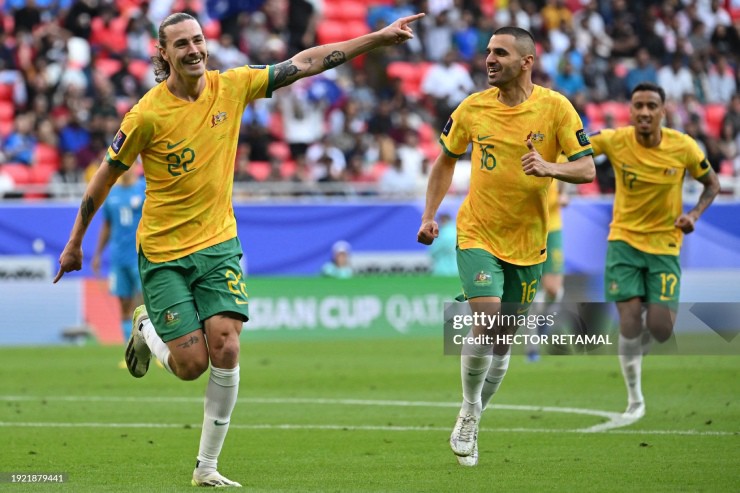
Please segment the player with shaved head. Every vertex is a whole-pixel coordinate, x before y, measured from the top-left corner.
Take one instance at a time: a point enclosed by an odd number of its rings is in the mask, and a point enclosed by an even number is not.
[[[473,311],[491,317],[500,312],[503,307],[515,307],[516,314],[525,314],[534,298],[547,254],[548,190],[553,179],[574,183],[590,182],[595,175],[591,146],[577,112],[565,96],[532,83],[532,70],[535,59],[534,39],[530,33],[517,27],[506,27],[496,30],[488,43],[486,62],[490,89],[470,95],[453,112],[439,137],[442,147],[430,174],[421,226],[417,236],[420,243],[431,244],[438,235],[439,229],[434,219],[441,202],[450,187],[456,163],[472,144],[470,188],[457,216],[457,262],[463,293]],[[509,365],[510,345],[481,337],[511,333],[514,327],[495,327],[492,335],[482,326],[474,326],[462,347],[461,368],[463,401],[450,440],[450,445],[460,464],[474,467],[478,461],[478,427],[482,412],[500,386]],[[556,163],[561,152],[565,154],[569,162]]]

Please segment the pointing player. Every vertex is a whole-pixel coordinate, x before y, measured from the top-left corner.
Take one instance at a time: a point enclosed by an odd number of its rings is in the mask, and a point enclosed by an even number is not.
[[[82,268],[82,239],[95,212],[100,208],[114,183],[141,154],[147,185],[147,196],[137,238],[139,262],[145,305],[135,309],[133,333],[125,354],[131,375],[139,378],[147,372],[151,353],[170,371],[183,380],[194,380],[212,366],[205,394],[204,421],[192,484],[199,486],[241,486],[217,472],[217,463],[238,394],[240,333],[248,315],[248,296],[239,260],[242,254],[231,203],[236,149],[242,112],[251,100],[271,96],[273,91],[299,80],[322,72],[379,47],[402,43],[414,37],[409,24],[424,15],[419,14],[401,18],[381,30],[347,41],[308,49],[275,66],[245,66],[223,72],[206,70],[208,54],[202,28],[196,19],[185,13],[175,13],[166,18],[159,27],[159,56],[154,59],[158,83],[126,115],[106,157],[87,188],[69,240],[60,257],[56,282],[67,272]]]

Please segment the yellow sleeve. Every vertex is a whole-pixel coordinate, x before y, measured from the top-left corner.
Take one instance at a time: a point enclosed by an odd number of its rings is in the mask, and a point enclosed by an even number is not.
[[[557,130],[557,139],[562,152],[568,157],[569,161],[573,161],[587,155],[593,154],[592,147],[587,134],[584,129],[580,117],[572,105],[566,98],[561,97],[561,114],[563,115]]]
[[[455,109],[445,125],[439,140],[442,145],[444,152],[451,157],[456,158],[462,157],[465,153],[471,140],[470,127],[467,123],[466,106],[466,99]]]
[[[699,178],[707,173],[711,170],[710,164],[702,151],[694,139],[687,135],[685,137],[687,141],[687,154],[685,162],[686,162],[688,171],[693,178]]]
[[[128,170],[135,161],[138,156],[152,139],[153,133],[153,127],[151,123],[146,121],[142,114],[138,104],[125,115],[120,127],[113,141],[109,147],[106,154],[106,161],[113,166]]]
[[[610,149],[610,143],[611,139],[615,132],[613,129],[605,129],[603,130],[597,131],[590,134],[590,141],[595,155],[608,154]]]
[[[257,65],[251,66],[248,65],[228,70],[221,75],[227,83],[229,83],[228,87],[234,99],[241,100],[245,105],[254,100],[261,98],[271,98],[274,85],[274,66]]]

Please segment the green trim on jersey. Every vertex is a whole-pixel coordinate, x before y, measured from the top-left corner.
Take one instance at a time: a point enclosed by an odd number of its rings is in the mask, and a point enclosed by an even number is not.
[[[590,148],[585,150],[573,155],[573,156],[568,157],[568,160],[572,162],[583,157],[587,155],[592,155],[594,154],[593,150]]]
[[[130,169],[130,166],[129,166],[122,162],[111,157],[109,151],[106,151],[106,154],[105,159],[108,164],[116,168],[122,169],[126,171]]]
[[[267,98],[271,98],[274,88],[274,65],[270,65],[268,69],[269,74],[268,77],[268,85],[266,91],[265,97]]]
[[[441,138],[437,141],[441,144],[443,152],[449,156],[453,158],[458,159],[465,155],[465,151],[461,154],[455,154],[448,150]]]

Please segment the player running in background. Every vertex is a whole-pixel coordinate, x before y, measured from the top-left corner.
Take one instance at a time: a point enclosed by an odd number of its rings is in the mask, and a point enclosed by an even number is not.
[[[132,316],[135,307],[141,304],[141,282],[138,270],[138,257],[136,247],[136,231],[141,217],[145,194],[145,183],[136,172],[124,173],[112,188],[102,208],[104,221],[100,231],[97,247],[91,262],[92,269],[96,275],[100,275],[101,256],[106,246],[110,243],[109,258],[109,287],[111,293],[119,299],[121,311],[121,329],[126,343],[129,339],[132,331]],[[123,361],[123,368],[127,367]]]
[[[534,300],[535,308],[545,314],[553,311],[553,305],[562,301],[564,294],[564,264],[562,230],[562,219],[561,208],[569,204],[569,197],[565,191],[565,183],[553,179],[548,190],[548,223],[547,246],[547,258],[543,265],[543,270],[540,285]],[[528,345],[527,350],[527,359],[532,362],[538,361],[540,356],[538,345]],[[567,158],[561,154],[556,162],[567,162]],[[540,327],[540,331],[544,328]]]
[[[494,87],[465,99],[452,114],[441,134],[442,149],[431,171],[418,241],[430,245],[438,235],[438,225],[434,219],[441,202],[449,189],[457,161],[472,143],[472,168],[469,192],[457,215],[458,267],[464,295],[474,313],[492,317],[500,311],[502,302],[516,305],[518,313],[525,313],[534,298],[546,256],[547,218],[547,191],[553,178],[576,183],[592,181],[595,175],[592,151],[578,114],[568,100],[561,94],[533,84],[531,78],[535,55],[535,42],[530,32],[514,27],[505,27],[496,31],[490,40],[487,49],[488,84]],[[451,447],[462,465],[476,465],[478,460],[477,432],[481,413],[501,384],[509,364],[510,346],[506,344],[480,344],[467,342],[462,347],[461,366],[463,401],[450,440]],[[474,326],[471,335],[487,335],[484,326]],[[569,163],[555,164],[562,151],[569,158]],[[508,327],[497,327],[497,333],[516,330]]]
[[[628,394],[628,405],[623,417],[637,420],[645,414],[645,401],[641,390],[643,302],[647,303],[646,323],[648,332],[659,342],[665,342],[672,334],[680,291],[681,272],[679,256],[683,235],[693,232],[697,221],[720,190],[718,178],[695,141],[687,135],[675,130],[660,127],[665,111],[665,91],[653,83],[641,83],[632,90],[630,112],[632,126],[595,132],[591,137],[594,153],[607,155],[615,171],[616,185],[613,215],[608,240],[605,281],[606,300],[616,302],[620,320],[619,359]],[[704,186],[697,205],[687,213],[682,212],[682,187],[686,170]]]
[[[248,298],[239,260],[242,254],[232,207],[234,168],[241,117],[249,101],[270,96],[274,90],[345,63],[355,57],[380,47],[403,43],[414,36],[409,24],[424,14],[405,17],[378,31],[350,40],[308,49],[275,66],[245,66],[223,72],[206,70],[208,55],[205,38],[198,20],[185,13],[175,13],[166,18],[159,27],[159,56],[154,59],[158,85],[145,94],[125,117],[104,161],[87,187],[69,240],[60,257],[60,268],[53,282],[57,282],[65,273],[82,268],[82,241],[90,222],[117,180],[141,154],[147,185],[147,198],[137,236],[140,274],[146,306],[135,309],[133,333],[125,354],[131,374],[139,378],[147,372],[152,351],[165,368],[183,380],[194,380],[212,366],[205,394],[203,427],[192,483],[198,486],[242,486],[222,476],[216,468],[238,393],[240,334],[248,315]]]

